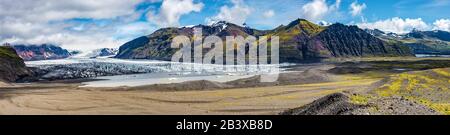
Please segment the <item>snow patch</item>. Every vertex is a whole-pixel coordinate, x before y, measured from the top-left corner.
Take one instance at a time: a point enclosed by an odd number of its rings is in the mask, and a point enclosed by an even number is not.
[[[214,23],[210,26],[213,27],[219,27],[221,32],[223,30],[224,30],[228,27],[227,22],[223,21],[219,21],[219,22]]]

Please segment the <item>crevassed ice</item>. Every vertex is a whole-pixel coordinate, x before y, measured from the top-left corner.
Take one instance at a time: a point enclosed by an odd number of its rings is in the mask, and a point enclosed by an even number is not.
[[[96,68],[103,67],[107,68],[110,67],[126,69],[135,70],[146,70],[154,72],[180,72],[203,73],[207,72],[218,73],[245,73],[249,74],[258,73],[263,73],[270,72],[276,70],[283,70],[279,67],[290,65],[288,64],[260,65],[223,65],[209,64],[187,63],[170,62],[166,61],[148,60],[129,60],[109,58],[97,58],[93,59],[85,58],[68,58],[70,59],[49,60],[33,61],[29,61],[25,64],[30,67],[36,67],[45,68],[55,66],[63,66],[77,68]]]

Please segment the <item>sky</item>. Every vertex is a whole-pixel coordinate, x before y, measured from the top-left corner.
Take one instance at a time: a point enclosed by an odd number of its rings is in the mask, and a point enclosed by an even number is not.
[[[79,50],[84,51],[99,48],[116,48],[129,41],[140,36],[148,35],[160,28],[169,27],[178,27],[201,24],[207,25],[219,21],[226,21],[241,25],[245,24],[253,28],[262,29],[272,29],[280,25],[288,23],[298,18],[304,18],[316,23],[321,22],[334,23],[338,22],[349,25],[356,25],[362,28],[378,29],[389,32],[400,33],[407,33],[413,29],[424,30],[439,30],[450,31],[450,0],[63,0],[0,0],[0,44],[7,42],[13,44],[54,44],[70,50]]]

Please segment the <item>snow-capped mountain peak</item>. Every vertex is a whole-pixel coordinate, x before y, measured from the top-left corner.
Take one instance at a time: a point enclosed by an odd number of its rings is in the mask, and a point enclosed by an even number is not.
[[[213,27],[217,27],[220,28],[221,31],[227,28],[228,26],[228,22],[224,21],[220,21],[216,22],[209,26]]]
[[[333,24],[325,21],[320,21],[319,23],[318,21],[318,25],[323,26],[328,26]]]
[[[114,56],[118,53],[118,49],[114,48],[102,48],[94,50],[93,50],[89,52],[83,52],[75,56],[72,57],[76,58],[89,58],[106,57],[110,57]]]

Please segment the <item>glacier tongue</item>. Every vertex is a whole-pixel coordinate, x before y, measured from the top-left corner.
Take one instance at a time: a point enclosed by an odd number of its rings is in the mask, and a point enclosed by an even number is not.
[[[133,74],[138,74],[167,73],[184,76],[189,75],[225,75],[229,76],[252,75],[271,72],[271,70],[278,69],[280,65],[262,65],[258,66],[254,65],[245,65],[227,66],[207,64],[181,63],[177,63],[164,61],[144,60],[128,60],[109,58],[96,58],[92,59],[86,58],[69,58],[69,59],[34,61],[26,62],[27,66],[33,67],[36,74],[42,79],[49,80],[66,79],[89,78],[93,78],[103,76],[111,76]]]

